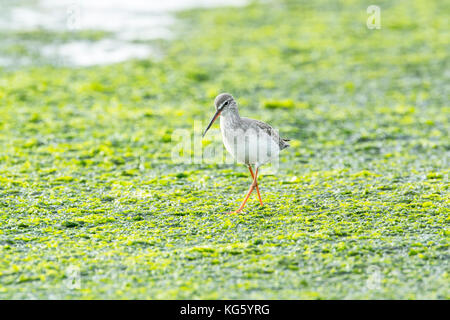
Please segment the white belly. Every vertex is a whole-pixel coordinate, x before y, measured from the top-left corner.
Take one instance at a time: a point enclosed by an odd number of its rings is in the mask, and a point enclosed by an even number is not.
[[[245,131],[243,130],[237,130],[225,129],[221,125],[221,130],[224,144],[227,151],[234,157],[237,162],[259,166],[269,162],[278,157],[279,151],[279,146],[268,134],[261,130],[255,130],[249,129]]]

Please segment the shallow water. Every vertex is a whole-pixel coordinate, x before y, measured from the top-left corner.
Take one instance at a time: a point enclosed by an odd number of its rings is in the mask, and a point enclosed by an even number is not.
[[[169,38],[172,34],[170,28],[174,21],[174,12],[187,9],[199,7],[236,6],[245,4],[246,0],[178,0],[156,1],[130,0],[126,1],[112,0],[99,0],[93,1],[81,0],[65,1],[49,0],[21,1],[1,0],[0,29],[3,33],[24,32],[43,30],[57,33],[87,30],[100,30],[108,33],[108,37],[96,41],[75,39],[62,42],[48,42],[43,45],[34,41],[21,41],[15,45],[24,46],[29,53],[27,57],[17,54],[12,57],[7,53],[12,51],[0,52],[0,66],[46,63],[80,66],[86,66],[119,62],[134,58],[144,58],[155,53],[150,44],[142,42],[162,38]],[[0,43],[5,47],[4,42],[9,39],[0,39]]]

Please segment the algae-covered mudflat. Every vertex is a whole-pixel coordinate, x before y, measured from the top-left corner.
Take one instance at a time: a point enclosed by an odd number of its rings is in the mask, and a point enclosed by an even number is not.
[[[449,116],[449,3],[444,1],[379,1],[381,29],[367,28],[367,1],[281,1],[254,2],[242,7],[198,9],[179,12],[172,39],[151,41],[160,54],[143,59],[83,68],[47,63],[4,66],[0,71],[0,299],[112,299],[257,299],[449,299]],[[224,214],[237,208],[251,180],[245,166],[214,161],[188,161],[189,150],[175,162],[173,151],[180,142],[178,132],[193,134],[192,146],[214,111],[213,98],[222,91],[231,92],[239,102],[241,114],[271,123],[292,145],[282,152],[277,170],[261,170],[260,187],[265,206],[260,208],[255,194],[242,213],[233,215]],[[23,44],[32,39],[40,46],[70,37],[92,41],[109,35],[99,31],[62,31],[58,33],[38,29],[26,32],[7,32],[0,53],[4,57],[31,56]],[[220,134],[216,125],[199,145],[221,149]]]

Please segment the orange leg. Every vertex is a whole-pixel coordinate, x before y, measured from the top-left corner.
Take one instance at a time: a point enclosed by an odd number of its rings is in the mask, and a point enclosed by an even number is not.
[[[263,205],[263,204],[260,193],[257,181],[256,183],[256,189],[260,204],[261,204],[262,207]],[[249,168],[248,166],[250,172],[253,179],[255,179],[254,176],[254,174],[251,166],[249,164]]]
[[[258,168],[256,168],[255,173],[253,180],[253,181],[247,194],[239,208],[235,211],[229,213],[239,213],[244,207],[250,195],[255,188],[257,184],[256,180],[257,178],[258,172]]]

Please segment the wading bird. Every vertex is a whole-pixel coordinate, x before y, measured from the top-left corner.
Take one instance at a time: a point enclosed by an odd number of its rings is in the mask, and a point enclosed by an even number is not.
[[[264,122],[248,118],[240,117],[236,100],[229,93],[222,93],[216,97],[214,104],[216,109],[215,113],[203,134],[203,138],[214,122],[220,115],[220,125],[223,141],[226,149],[235,159],[238,163],[242,163],[248,166],[253,181],[248,192],[239,208],[231,213],[239,213],[244,207],[251,193],[256,189],[260,204],[263,205],[257,181],[259,167],[278,158],[279,152],[290,145],[286,142],[290,139],[282,139],[276,131],[270,126]],[[254,166],[255,170],[253,173],[252,166]]]

